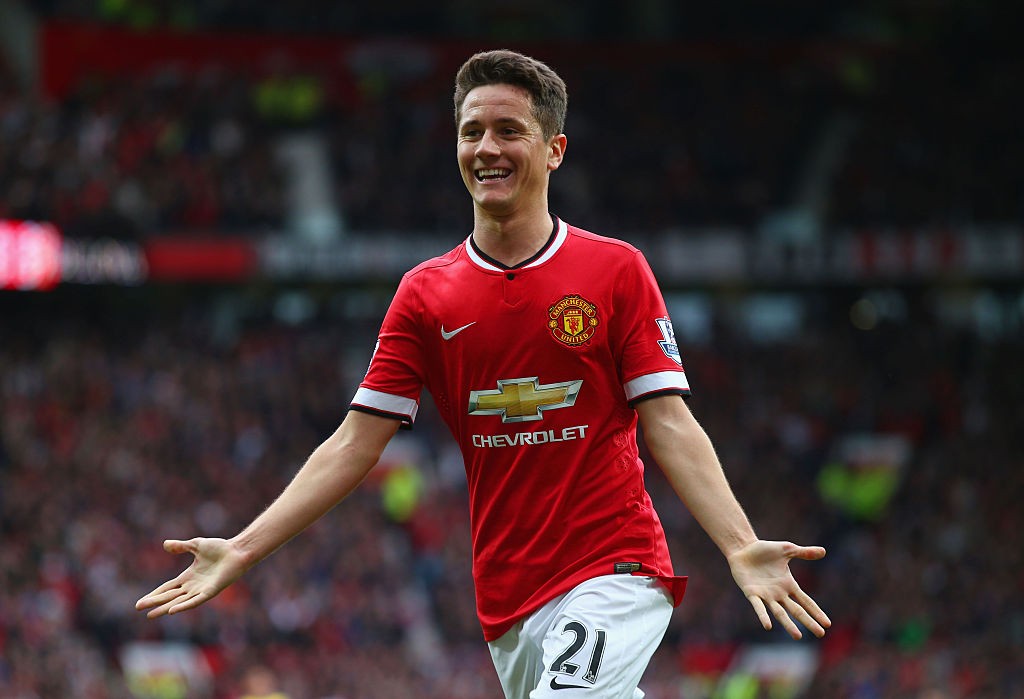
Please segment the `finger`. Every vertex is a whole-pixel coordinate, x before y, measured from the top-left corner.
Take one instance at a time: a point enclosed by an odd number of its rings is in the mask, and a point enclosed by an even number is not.
[[[157,618],[166,614],[169,607],[168,605],[163,605],[147,612],[146,617],[149,619],[153,619]]]
[[[755,595],[751,595],[747,597],[763,627],[766,631],[771,630],[772,626],[771,618],[761,598]]]
[[[150,607],[164,603],[181,595],[183,590],[182,586],[177,579],[173,581],[169,581],[152,592],[139,599],[136,603],[136,608],[141,609]]]
[[[798,587],[793,597],[798,604],[806,610],[815,620],[819,624],[825,628],[831,627],[832,623],[828,616],[813,599]]]
[[[178,598],[174,597],[156,606],[147,613],[147,618],[152,619],[168,614],[170,609],[175,605]]]
[[[153,602],[159,606],[149,612],[148,617],[152,618],[166,614],[173,614],[177,612],[186,610],[198,605],[194,600],[201,597],[203,601],[210,596],[192,586],[185,586],[169,592],[158,601]]]
[[[794,619],[801,624],[819,638],[825,635],[825,629],[809,614],[807,610],[803,607],[795,600],[788,598],[784,600],[783,604],[790,617]]]
[[[187,582],[189,569],[187,569],[175,577],[165,582],[138,600],[136,604],[136,608],[152,606],[160,598],[171,592],[179,589]]]
[[[191,593],[179,600],[169,607],[167,613],[171,615],[194,608],[206,601],[211,596],[202,591],[197,591]]]
[[[788,614],[785,609],[779,602],[773,600],[769,602],[768,606],[772,614],[782,625],[792,638],[798,640],[803,636],[796,624]]]
[[[186,581],[187,577],[188,569],[186,569],[173,578],[166,581],[146,595],[148,597],[154,596],[179,587]]]

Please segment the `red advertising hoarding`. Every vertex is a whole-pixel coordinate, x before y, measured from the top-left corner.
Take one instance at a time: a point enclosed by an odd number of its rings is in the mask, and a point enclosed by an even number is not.
[[[57,285],[61,279],[61,259],[62,245],[60,232],[51,223],[0,219],[0,289],[27,290],[48,290]]]

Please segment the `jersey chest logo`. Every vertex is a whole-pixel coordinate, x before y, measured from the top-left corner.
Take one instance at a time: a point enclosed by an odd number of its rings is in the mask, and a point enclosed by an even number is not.
[[[572,294],[564,297],[548,309],[548,327],[554,338],[563,344],[572,347],[578,346],[590,340],[596,332],[599,322],[597,306],[578,295]]]
[[[470,391],[469,408],[469,415],[500,415],[504,423],[543,420],[543,411],[573,406],[583,382],[578,380],[548,384],[540,384],[537,376],[524,378],[498,380],[498,389],[476,390]]]

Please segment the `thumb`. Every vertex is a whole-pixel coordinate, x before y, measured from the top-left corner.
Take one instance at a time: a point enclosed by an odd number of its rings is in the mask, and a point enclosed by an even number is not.
[[[818,546],[795,546],[789,553],[789,558],[797,558],[805,560],[818,560],[822,558],[826,555],[826,551],[824,547]]]
[[[163,542],[163,547],[166,552],[174,554],[180,554],[189,552],[194,553],[196,549],[196,543],[195,539],[187,541],[168,539]]]

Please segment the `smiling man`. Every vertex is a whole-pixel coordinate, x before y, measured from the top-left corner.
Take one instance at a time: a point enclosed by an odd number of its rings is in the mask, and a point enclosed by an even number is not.
[[[542,124],[533,112],[531,95],[525,88],[507,85],[484,85],[473,89],[462,100],[458,115],[458,161],[463,179],[476,207],[474,235],[479,237],[478,244],[485,245],[490,238],[513,238],[522,249],[532,255],[540,246],[530,247],[534,243],[542,243],[547,236],[549,215],[546,204],[550,173],[561,165],[567,138],[558,131],[551,133],[556,124]],[[532,230],[533,236],[503,235],[503,227],[510,224],[521,230]]]
[[[795,639],[801,636],[795,620],[820,637],[830,620],[790,575],[789,560],[822,558],[824,549],[759,539],[730,489],[710,441],[688,409],[689,384],[660,290],[643,255],[632,245],[573,227],[548,212],[548,182],[566,154],[566,85],[546,64],[508,50],[473,55],[457,73],[455,95],[458,165],[474,206],[474,231],[453,251],[418,266],[404,276],[382,325],[373,359],[341,426],[313,454],[276,501],[235,538],[165,541],[167,551],[195,555],[191,567],[137,602],[152,617],[194,608],[212,597],[347,496],[366,475],[400,425],[414,425],[423,388],[428,389],[463,453],[469,486],[475,588],[479,619],[506,697],[528,699],[553,696],[622,699],[644,697],[638,684],[684,592],[686,579],[675,574],[662,527],[646,489],[637,440],[639,423],[649,450],[679,496],[726,557],[735,580],[766,630],[775,618]]]

